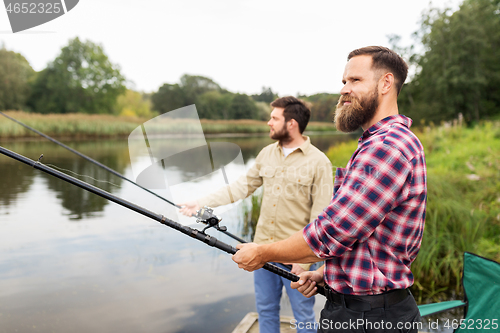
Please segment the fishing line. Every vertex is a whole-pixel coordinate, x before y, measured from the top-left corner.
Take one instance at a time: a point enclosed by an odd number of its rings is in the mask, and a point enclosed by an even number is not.
[[[71,170],[65,169],[52,164],[45,164],[45,165],[56,169],[62,171],[69,173],[70,173],[79,177],[92,179],[93,180],[97,182],[103,183],[107,183],[114,186],[118,188],[122,187],[121,186],[105,180],[100,180],[87,175],[79,174]]]

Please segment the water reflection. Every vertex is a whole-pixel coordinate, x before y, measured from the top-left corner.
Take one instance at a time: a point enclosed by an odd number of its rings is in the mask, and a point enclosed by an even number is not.
[[[20,194],[27,192],[33,181],[35,170],[32,168],[27,167],[13,160],[3,156],[0,161],[0,173],[2,181],[0,183],[0,204],[3,206],[8,206],[17,200]]]
[[[2,186],[6,190],[2,192],[1,196],[15,196],[22,192],[27,191],[35,174],[45,179],[48,189],[56,193],[56,198],[61,199],[61,205],[66,210],[63,214],[67,215],[72,220],[80,220],[84,218],[95,216],[102,211],[109,201],[60,180],[54,177],[17,162],[11,160],[0,163],[0,170],[2,177]],[[37,160],[39,155],[43,154],[42,163],[114,194],[120,188],[122,180],[103,169],[51,143],[39,142],[22,144],[16,143],[12,144],[6,143],[5,147]],[[127,162],[126,155],[119,152],[127,147],[118,142],[110,141],[106,142],[68,143],[74,148],[120,173],[124,172]],[[7,205],[15,200],[4,201]],[[2,155],[2,160],[9,159]],[[17,191],[15,183],[20,187]],[[121,149],[116,148],[121,145]]]
[[[230,332],[247,312],[254,311],[252,274],[239,270],[227,255],[126,209],[1,155],[0,157],[0,182],[2,186],[0,212],[0,332],[90,332]],[[7,142],[0,145],[34,159],[44,153],[44,162],[113,183],[119,186],[82,179],[154,211],[163,212],[168,205],[132,185],[51,143],[41,142]],[[127,141],[117,141],[66,143],[74,148],[107,165],[132,179]],[[251,163],[262,147],[273,142],[267,137],[251,138],[209,138],[208,142],[233,142],[241,148],[244,162]],[[223,221],[230,231],[237,234],[241,226],[237,210],[223,213]],[[324,151],[335,141],[330,137],[312,137],[312,142]],[[176,161],[177,172],[200,172],[187,160],[188,166]],[[224,242],[235,245],[235,241],[221,233],[209,232]],[[283,308],[286,316],[292,313],[285,301]],[[321,298],[317,303],[318,310],[323,306]],[[194,199],[199,193],[186,193]],[[76,218],[80,223],[71,223]]]

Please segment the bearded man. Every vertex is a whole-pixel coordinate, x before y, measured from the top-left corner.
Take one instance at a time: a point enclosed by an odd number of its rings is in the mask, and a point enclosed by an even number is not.
[[[304,102],[292,96],[276,99],[270,104],[273,108],[269,122],[271,138],[278,142],[266,146],[258,155],[252,168],[235,182],[206,197],[191,202],[181,203],[180,213],[190,216],[203,206],[215,207],[228,204],[251,195],[260,186],[264,185],[261,209],[253,242],[260,244],[269,244],[286,239],[314,220],[329,203],[333,192],[332,165],[328,158],[318,149],[311,144],[309,137],[302,135],[310,119],[310,111]],[[299,333],[315,332],[314,298],[306,298],[298,291],[291,288],[289,281],[261,268],[254,273],[254,281],[256,304],[260,333],[280,333],[279,311],[283,285],[289,297]],[[292,272],[298,274],[310,268],[311,264],[301,265],[293,264]]]
[[[312,222],[287,240],[265,245],[249,244],[238,245],[239,251],[232,257],[240,268],[250,271],[260,268],[266,262],[308,262],[325,260],[325,265],[316,271],[300,273],[300,280],[290,284],[308,297],[315,295],[318,284],[324,285],[327,299],[318,327],[318,332],[417,332],[421,326],[419,311],[414,299],[408,289],[413,283],[413,275],[410,268],[418,253],[423,234],[427,193],[426,184],[426,168],[423,148],[417,137],[409,130],[412,120],[398,113],[397,97],[406,78],[408,67],[400,56],[385,47],[373,46],[354,50],[349,54],[342,81],[344,85],[336,111],[335,120],[337,129],[348,132],[353,131],[361,126],[364,131],[358,142],[358,147],[345,168],[337,168],[333,197],[327,208]]]

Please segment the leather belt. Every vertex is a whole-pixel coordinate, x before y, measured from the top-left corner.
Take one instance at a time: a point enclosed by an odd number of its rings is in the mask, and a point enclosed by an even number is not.
[[[409,293],[408,289],[397,289],[376,295],[368,295],[364,296],[344,294],[338,293],[330,288],[329,286],[325,286],[325,291],[327,300],[336,305],[341,305],[345,302],[346,308],[357,311],[370,311],[371,309],[380,308],[393,305],[405,300]]]

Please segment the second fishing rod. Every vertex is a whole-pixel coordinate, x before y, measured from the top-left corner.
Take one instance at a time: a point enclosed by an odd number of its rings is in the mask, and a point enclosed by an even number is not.
[[[33,160],[0,146],[0,153],[11,158],[28,165],[76,186],[109,200],[169,227],[174,229],[199,241],[201,241],[210,246],[215,247],[229,254],[235,254],[238,250],[230,245],[220,241],[214,237],[204,233],[210,227],[210,222],[206,222],[209,226],[202,230],[200,230],[184,226],[160,214],[155,213],[135,204],[125,200],[101,189],[45,165],[38,161]],[[263,268],[289,280],[295,282],[299,281],[299,276],[267,262]],[[325,296],[325,289],[321,286],[317,286],[317,292]],[[203,219],[203,216],[198,217]],[[216,223],[213,220],[211,223]]]
[[[104,169],[118,177],[142,189],[173,206],[179,209],[182,207],[169,200],[146,188],[124,176],[113,169],[76,150],[45,134],[35,129],[12,117],[0,111],[0,114],[16,123],[37,134],[60,146],[73,153],[98,166]],[[245,240],[231,233],[225,229],[221,228],[217,228],[217,230],[242,243],[246,243]],[[207,212],[207,208],[203,207],[201,213],[203,214]],[[193,215],[195,217],[197,216]]]

